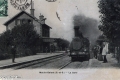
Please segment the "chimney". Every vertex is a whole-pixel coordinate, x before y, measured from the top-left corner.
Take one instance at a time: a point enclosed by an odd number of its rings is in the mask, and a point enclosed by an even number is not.
[[[31,15],[34,16],[34,10],[35,12],[34,6],[34,2],[31,0],[31,7],[30,12],[31,10]]]
[[[83,38],[83,35],[81,31],[79,29],[81,28],[78,26],[74,26],[75,37]]]
[[[79,26],[76,26],[74,27],[75,37],[79,37]]]
[[[46,17],[45,19],[44,16],[40,14],[39,18],[41,23],[41,24],[45,24]]]

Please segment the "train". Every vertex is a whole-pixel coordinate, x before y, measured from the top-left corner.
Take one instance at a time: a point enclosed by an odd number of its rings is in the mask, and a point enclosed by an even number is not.
[[[69,47],[70,51],[69,57],[70,56],[71,57],[71,61],[76,61],[74,60],[82,58],[88,60],[90,59],[90,54],[89,49],[90,43],[88,39],[88,38],[82,36],[82,32],[81,34],[78,28],[80,27],[74,28],[75,30],[75,36],[72,40]]]

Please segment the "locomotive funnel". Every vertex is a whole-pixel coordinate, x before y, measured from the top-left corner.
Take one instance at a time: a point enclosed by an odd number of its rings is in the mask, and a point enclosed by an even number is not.
[[[79,37],[79,26],[74,26],[75,37]]]
[[[79,29],[81,27],[77,26],[74,26],[75,37],[83,38],[83,34],[82,33]]]

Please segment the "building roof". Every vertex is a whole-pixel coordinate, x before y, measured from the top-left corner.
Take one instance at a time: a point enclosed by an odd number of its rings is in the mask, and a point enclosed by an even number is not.
[[[46,24],[42,24],[43,27],[49,27],[51,30],[52,28]]]
[[[15,19],[25,13],[26,14],[30,17],[34,19],[36,21],[40,23],[40,20],[38,19],[34,16],[33,16],[25,11],[22,11],[20,12],[7,21],[3,24],[6,26],[9,24]],[[51,27],[46,24],[42,24],[43,26],[44,28],[44,26],[48,27],[52,29]]]
[[[21,12],[17,14],[10,19],[4,23],[4,25],[8,25],[9,24],[15,19],[25,13],[26,14],[32,18],[36,21],[39,22],[39,20],[35,17],[28,13],[24,11],[21,11]]]

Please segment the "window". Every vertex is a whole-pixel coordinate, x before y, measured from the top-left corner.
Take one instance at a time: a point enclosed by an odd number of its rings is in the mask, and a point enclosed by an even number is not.
[[[45,30],[43,28],[43,35],[45,38]]]
[[[24,24],[26,23],[26,20],[24,19],[21,20],[23,25]]]
[[[31,24],[33,24],[33,20],[28,19],[28,23]]]
[[[42,36],[45,37],[49,37],[49,30],[44,28],[42,30]]]
[[[18,19],[15,21],[15,25],[20,25],[20,19]]]
[[[15,25],[25,24],[26,23],[33,24],[33,20],[29,19],[16,19],[15,21]]]
[[[50,30],[46,29],[46,37],[49,37],[49,31]]]

